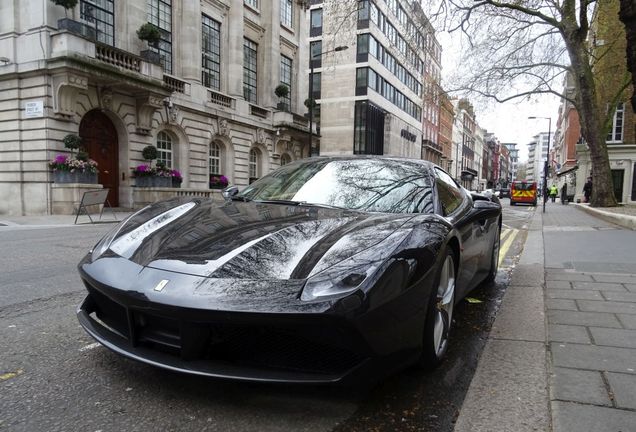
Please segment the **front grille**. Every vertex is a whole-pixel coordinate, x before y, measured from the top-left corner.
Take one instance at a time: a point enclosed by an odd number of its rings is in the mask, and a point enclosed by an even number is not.
[[[140,346],[178,357],[183,360],[208,361],[212,363],[233,365],[252,369],[261,368],[273,371],[283,371],[332,375],[345,373],[363,361],[364,357],[350,349],[352,337],[350,333],[339,327],[323,320],[316,324],[301,324],[295,323],[271,325],[258,325],[267,322],[267,318],[247,323],[240,323],[245,314],[224,315],[224,320],[215,319],[215,312],[210,312],[211,318],[203,323],[171,318],[134,309],[128,309],[89,286],[90,297],[94,304],[97,317],[105,325],[127,339],[132,346]]]

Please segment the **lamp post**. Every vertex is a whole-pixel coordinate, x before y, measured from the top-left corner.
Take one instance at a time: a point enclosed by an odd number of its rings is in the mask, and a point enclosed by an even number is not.
[[[314,104],[313,95],[313,83],[314,69],[313,60],[331,52],[339,52],[348,49],[348,46],[344,45],[342,46],[338,46],[331,50],[325,51],[314,57],[310,47],[310,57],[309,94],[308,100],[309,120],[309,131],[308,140],[310,156],[317,156],[318,152],[313,145],[313,108]]]
[[[550,147],[551,129],[551,117],[541,117],[531,116],[527,119],[547,119],[549,122],[548,138],[546,159],[544,165],[544,181],[542,195],[543,193],[543,212],[544,214],[546,209],[547,189],[547,183],[549,168]]]

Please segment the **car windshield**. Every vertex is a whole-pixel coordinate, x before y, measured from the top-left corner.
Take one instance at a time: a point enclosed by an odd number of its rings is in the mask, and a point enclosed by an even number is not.
[[[420,163],[405,160],[370,159],[323,159],[303,160],[288,164],[253,183],[240,193],[236,197],[257,201],[282,201],[329,206],[372,212],[399,213],[433,213],[433,207],[431,182],[426,168]]]

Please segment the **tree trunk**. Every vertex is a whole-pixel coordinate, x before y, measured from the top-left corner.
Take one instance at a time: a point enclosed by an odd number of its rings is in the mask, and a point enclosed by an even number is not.
[[[576,97],[582,133],[589,147],[592,167],[592,194],[590,203],[592,207],[612,207],[617,205],[613,187],[608,153],[601,119],[605,118],[605,113],[598,108],[596,89],[593,72],[590,65],[590,59],[586,50],[585,42],[576,31],[562,33],[570,56],[572,71],[575,75]]]
[[[631,102],[633,110],[636,112],[636,0],[620,0],[620,7],[619,18],[624,23],[625,27],[627,42],[626,50],[627,66],[632,75],[632,93]]]

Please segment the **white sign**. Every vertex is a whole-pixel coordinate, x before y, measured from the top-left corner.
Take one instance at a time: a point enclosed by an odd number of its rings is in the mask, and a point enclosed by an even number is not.
[[[27,118],[42,117],[44,113],[43,105],[43,101],[34,101],[32,102],[27,102],[25,105],[25,117]]]

